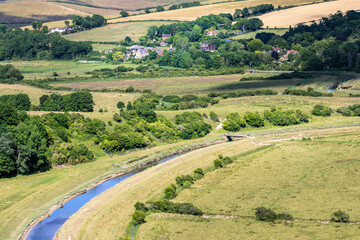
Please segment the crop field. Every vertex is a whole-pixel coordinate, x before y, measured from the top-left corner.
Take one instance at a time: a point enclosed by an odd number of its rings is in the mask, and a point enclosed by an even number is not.
[[[55,3],[45,2],[11,2],[9,3],[0,3],[1,14],[0,15],[0,23],[18,23],[28,25],[35,20],[40,20],[46,22],[69,19],[76,15],[81,16],[85,16],[90,14],[80,11],[76,10],[63,6],[59,5]]]
[[[169,24],[173,22],[164,21],[150,21],[146,22],[141,22],[131,22],[112,24],[107,25],[102,27],[96,28],[86,31],[65,35],[64,34],[64,38],[74,41],[83,41],[106,42],[118,42],[122,40],[128,35],[132,40],[136,41],[142,36],[146,35],[147,29],[151,26],[159,26],[165,24]]]
[[[360,218],[359,203],[357,199],[360,195],[360,188],[353,180],[359,176],[358,168],[360,164],[358,153],[358,149],[360,142],[359,129],[351,133],[344,133],[339,136],[319,137],[309,142],[298,140],[285,142],[278,144],[266,150],[247,157],[241,157],[230,166],[210,173],[200,180],[189,189],[183,191],[175,200],[181,202],[191,202],[213,218],[185,217],[168,214],[157,215],[151,216],[145,224],[139,228],[138,239],[151,239],[169,236],[173,239],[200,239],[206,231],[207,239],[219,239],[220,235],[227,239],[293,239],[297,237],[301,239],[357,239],[358,225],[327,223],[334,211],[341,209],[349,214],[351,221],[358,222]],[[294,222],[277,224],[256,222],[254,216],[255,208],[261,206],[269,207],[276,212],[282,212],[286,211],[293,215],[296,220]]]
[[[264,33],[262,32],[270,33],[274,33],[274,34],[282,36],[284,34],[289,30],[287,29],[264,29],[253,32],[250,32],[232,37],[232,39],[251,39],[251,38],[255,39],[256,34],[259,33]]]
[[[138,201],[156,200],[161,198],[163,189],[175,180],[176,176],[190,173],[198,167],[207,168],[218,155],[233,156],[245,153],[255,149],[254,153],[240,159],[228,167],[210,173],[188,190],[183,191],[175,201],[190,201],[208,214],[214,213],[223,215],[236,213],[246,219],[214,219],[183,217],[176,215],[151,215],[146,219],[146,223],[140,227],[137,233],[138,239],[201,239],[205,231],[208,239],[220,239],[216,236],[225,236],[225,239],[237,238],[254,234],[253,239],[271,228],[270,234],[290,227],[285,224],[276,224],[274,228],[270,223],[260,223],[253,220],[254,213],[253,208],[263,205],[271,207],[278,212],[288,210],[297,218],[308,216],[305,210],[315,207],[320,207],[309,213],[309,217],[317,216],[329,219],[330,214],[341,207],[350,214],[355,221],[360,217],[356,198],[360,194],[360,190],[355,181],[352,181],[352,173],[357,174],[356,169],[357,148],[360,140],[355,137],[352,143],[349,138],[359,134],[359,127],[346,129],[330,129],[318,131],[305,131],[246,139],[242,141],[218,145],[186,154],[162,165],[151,168],[123,182],[92,200],[70,218],[60,230],[58,234],[58,239],[65,239],[69,237],[79,239],[92,239],[100,236],[107,239],[111,239],[124,236],[126,227],[130,220],[134,203]],[[284,232],[285,236],[293,236],[301,233],[302,227],[309,236],[319,229],[333,228],[328,234],[336,230],[334,225],[323,225],[316,223],[299,223],[295,222],[289,224],[296,226],[289,233]],[[341,135],[342,148],[337,148],[339,140],[331,138],[324,138],[324,143],[319,139],[309,143],[297,140],[293,141],[277,141],[281,139],[324,136]],[[345,225],[343,229],[337,231],[339,235],[348,230],[350,236],[357,230],[358,226]],[[330,185],[329,194],[339,194],[331,202],[326,199],[327,195],[323,187],[328,181]],[[305,196],[310,193],[314,195],[317,189],[322,192],[319,199]],[[261,150],[261,146],[272,143],[276,145],[265,150]],[[323,150],[316,151],[321,143],[325,146]],[[341,197],[349,193],[348,197],[342,202]],[[344,179],[337,181],[338,176],[344,175]],[[248,190],[252,185],[257,191]],[[344,167],[340,168],[342,161],[346,162]],[[216,224],[220,224],[218,228],[210,228]],[[230,196],[229,200],[224,200],[225,196]],[[273,176],[272,170],[278,174]],[[217,195],[211,199],[206,197]],[[292,204],[292,196],[296,196]],[[285,199],[278,202],[278,198]],[[280,184],[278,189],[275,184]],[[220,231],[218,235],[214,231]],[[265,237],[259,239],[270,239]],[[336,147],[337,151],[332,151]],[[220,198],[218,194],[223,194]],[[229,225],[225,226],[229,220]],[[329,139],[330,143],[325,140]]]
[[[273,27],[283,28],[287,28],[290,26],[294,26],[300,23],[307,23],[311,21],[315,21],[321,19],[322,17],[326,17],[339,11],[345,12],[349,10],[360,10],[360,2],[356,0],[337,0],[339,1],[334,1],[304,6],[301,6],[280,11],[268,13],[258,17],[263,21],[264,27],[275,28]]]
[[[211,14],[230,13],[234,13],[236,9],[242,9],[242,8],[254,6],[262,4],[272,4],[275,6],[282,5],[280,6],[297,5],[301,5],[309,3],[318,2],[322,2],[322,0],[286,0],[288,1],[280,0],[249,0],[243,1],[230,2],[215,4],[207,5],[196,7],[181,9],[169,11],[161,12],[132,16],[125,18],[121,18],[109,20],[109,22],[113,23],[122,21],[137,20],[172,20],[189,21],[194,20],[199,17]]]

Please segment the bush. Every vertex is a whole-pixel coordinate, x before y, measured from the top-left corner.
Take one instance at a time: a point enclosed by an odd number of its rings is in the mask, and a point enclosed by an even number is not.
[[[335,212],[334,212],[332,216],[330,221],[335,222],[340,222],[345,223],[349,222],[349,215],[346,213],[340,210],[339,210]]]
[[[238,131],[246,126],[246,122],[243,118],[242,119],[238,113],[231,113],[226,117],[226,121],[224,121],[223,127],[225,130],[232,131]]]
[[[309,116],[299,110],[294,111],[294,110],[281,111],[281,109],[272,108],[271,111],[265,110],[264,113],[264,117],[271,123],[277,126],[287,126],[292,125],[299,124],[303,122],[308,122]]]
[[[185,182],[190,182],[191,184],[194,183],[194,178],[190,175],[182,175],[177,177],[176,176],[176,180],[175,178],[177,184],[180,186],[184,187]]]
[[[283,212],[282,214],[277,214],[276,218],[279,220],[293,220],[293,216],[287,212]]]
[[[215,122],[219,122],[218,116],[212,111],[210,113],[210,119]]]
[[[338,107],[337,112],[343,115],[344,116],[360,116],[360,104],[356,104],[352,105],[348,107],[339,108]]]
[[[215,160],[214,161],[214,165],[215,169],[222,168],[223,166],[223,162],[221,160],[217,159]]]
[[[148,209],[145,204],[140,202],[136,202],[134,206],[136,210],[139,210],[144,212],[148,211]]]
[[[245,115],[245,119],[247,123],[248,124],[253,127],[259,127],[264,126],[264,121],[262,117],[261,117],[259,113],[255,112],[256,113],[248,113]]]
[[[199,216],[203,215],[203,212],[192,204],[190,203],[173,203],[167,200],[159,200],[161,201],[149,202],[149,209],[166,213],[170,213],[187,214],[192,215]]]
[[[194,174],[197,174],[203,176],[205,175],[202,169],[203,168],[198,168],[194,170]]]
[[[125,92],[130,93],[134,92],[136,90],[131,86],[129,86],[125,91]]]
[[[132,216],[134,224],[137,225],[139,225],[146,222],[145,219],[146,216],[144,211],[140,210],[136,210],[133,214]]]
[[[228,157],[225,157],[221,160],[223,163],[225,165],[233,163],[233,160],[231,158],[227,156]]]
[[[115,121],[119,123],[123,122],[122,121],[122,119],[120,115],[121,114],[116,113],[113,115],[114,122]]]
[[[172,184],[164,190],[165,198],[166,199],[172,199],[176,197],[177,195],[176,190],[176,186],[173,184]]]
[[[332,109],[329,107],[319,104],[315,105],[312,111],[312,114],[316,116],[330,116],[332,112]]]
[[[262,207],[258,207],[255,212],[256,220],[261,221],[275,221],[277,217],[276,213],[269,208]]]
[[[120,100],[117,104],[117,108],[119,109],[123,109],[125,107],[125,103],[121,101]]]

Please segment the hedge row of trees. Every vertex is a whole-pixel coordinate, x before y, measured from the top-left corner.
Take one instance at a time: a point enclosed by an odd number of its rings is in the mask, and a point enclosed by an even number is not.
[[[360,118],[360,104],[355,104],[347,107],[339,108],[336,110],[337,112],[342,114],[344,116],[359,116]]]
[[[262,4],[257,6],[241,9],[235,9],[235,13],[233,14],[233,18],[234,20],[240,18],[247,18],[251,16],[263,14],[270,12],[275,10],[275,7],[271,4]]]
[[[93,112],[94,103],[92,94],[89,92],[76,92],[66,95],[62,95],[54,93],[50,95],[43,95],[40,99],[40,103],[39,110],[46,111],[70,111],[89,112]]]
[[[324,93],[312,90],[314,89],[309,87],[307,90],[308,91],[297,89],[288,89],[284,90],[283,94],[286,95],[291,95],[304,96],[321,97],[331,97],[334,95],[331,93]]]
[[[201,6],[201,3],[199,1],[196,1],[192,2],[186,2],[178,4],[173,4],[175,5],[170,6],[168,10],[174,10],[184,8],[194,7],[197,6]]]
[[[0,24],[0,61],[4,60],[19,59],[27,60],[42,59],[46,60],[57,59],[72,59],[84,56],[91,52],[92,52],[92,44],[85,42],[75,42],[69,41],[56,34],[46,34],[46,32],[38,30],[29,30],[27,29],[23,30],[19,28],[13,29],[7,27],[7,26]],[[19,74],[15,74],[15,79],[18,79]]]
[[[76,27],[74,28],[81,29],[89,29],[93,28],[100,27],[107,24],[107,20],[102,16],[97,14],[93,14],[95,15],[83,17],[79,16],[74,16],[72,19],[72,26],[70,26],[70,25],[69,21],[65,21],[65,24],[69,27]]]
[[[272,107],[270,111],[266,109],[262,117],[259,112],[247,112],[242,118],[239,113],[232,113],[227,116],[223,124],[223,129],[230,131],[238,131],[243,128],[244,128],[248,125],[251,127],[261,127],[265,125],[265,120],[274,125],[279,126],[285,126],[299,124],[305,122],[309,122],[309,116],[301,111],[299,110],[291,110],[283,111],[279,108]]]

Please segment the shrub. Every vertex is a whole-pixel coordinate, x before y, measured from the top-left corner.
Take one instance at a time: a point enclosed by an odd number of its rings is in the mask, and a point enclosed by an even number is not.
[[[217,159],[215,160],[214,161],[214,165],[215,169],[222,168],[223,166],[223,162],[221,160]]]
[[[159,200],[161,201],[149,202],[149,209],[167,213],[190,214],[188,215],[191,215],[199,216],[203,215],[203,212],[192,204],[190,203],[173,203],[167,200]]]
[[[330,221],[335,222],[341,222],[345,223],[349,222],[349,215],[346,213],[340,210],[339,210],[335,212],[334,212],[332,216]]]
[[[246,123],[244,119],[240,117],[241,116],[237,113],[230,113],[226,118],[226,120],[223,125],[223,127],[225,130],[232,131],[238,131],[246,126]]]
[[[123,122],[122,121],[122,119],[120,115],[121,114],[116,113],[113,115],[114,122],[115,121],[119,123]]]
[[[264,121],[262,117],[261,117],[259,113],[255,112],[256,113],[247,113],[245,116],[246,123],[253,127],[259,127],[264,126]]]
[[[182,175],[175,178],[176,182],[179,186],[183,186],[184,187],[185,182],[190,182],[192,184],[194,182],[194,178],[190,175]]]
[[[228,157],[224,157],[222,160],[222,162],[225,164],[223,165],[231,164],[233,161],[230,157],[226,156]]]
[[[137,225],[139,225],[146,222],[145,219],[146,216],[144,211],[140,210],[136,210],[133,214],[132,216],[134,224]]]
[[[312,114],[316,116],[330,116],[332,112],[332,109],[329,107],[319,104],[315,105],[312,111]]]
[[[202,169],[203,168],[198,168],[194,170],[194,174],[196,174],[204,176],[205,175]]]
[[[293,220],[293,216],[287,212],[283,212],[282,214],[278,214],[276,215],[276,219],[281,220]]]
[[[210,113],[210,119],[215,122],[219,122],[218,116],[212,111]]]
[[[134,206],[136,210],[140,210],[144,212],[148,211],[148,209],[145,204],[140,202],[136,202]]]
[[[269,120],[269,122],[277,126],[287,126],[292,125],[299,124],[302,122],[306,122],[310,121],[308,119],[309,117],[304,113],[299,110],[294,111],[294,110],[281,111],[281,109],[272,108],[271,111],[266,110],[264,111],[264,115],[265,119]]]
[[[360,116],[360,104],[355,104],[348,107],[344,107],[336,109],[338,110],[336,111],[344,116]]]
[[[261,221],[273,221],[277,219],[276,213],[269,208],[262,207],[258,207],[255,212],[256,220]]]
[[[131,86],[129,86],[125,91],[125,92],[130,93],[134,92],[136,90]]]
[[[164,190],[165,198],[166,199],[172,199],[176,197],[177,195],[176,190],[176,186],[173,184],[172,184]]]

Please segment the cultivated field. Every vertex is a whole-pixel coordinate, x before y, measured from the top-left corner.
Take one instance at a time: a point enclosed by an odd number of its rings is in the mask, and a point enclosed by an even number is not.
[[[146,35],[147,29],[151,26],[159,26],[165,24],[169,24],[173,22],[167,22],[159,21],[150,21],[146,22],[140,21],[142,22],[131,22],[112,24],[106,25],[102,27],[80,32],[67,35],[64,35],[64,38],[74,41],[82,41],[105,42],[118,42],[125,39],[126,36],[129,36],[132,40],[137,41],[141,37]]]
[[[80,11],[76,10],[63,6],[59,5],[55,3],[45,2],[12,2],[10,3],[0,3],[0,23],[7,23],[29,25],[32,21],[39,20],[46,22],[61,20],[70,19],[75,15],[82,16],[86,16],[90,14]]]
[[[322,2],[322,0],[290,0],[286,1],[282,0],[248,0],[246,1],[228,2],[224,3],[214,4],[196,7],[182,9],[162,12],[158,12],[149,14],[140,15],[127,17],[128,18],[123,18],[108,20],[113,23],[116,22],[134,20],[172,20],[189,21],[194,20],[199,17],[211,14],[230,13],[234,13],[236,9],[240,9],[267,3],[272,4],[277,7],[279,5],[283,6],[294,5],[301,5],[314,2]]]
[[[175,201],[191,201],[207,214],[215,213],[224,215],[237,213],[241,216],[254,216],[254,207],[265,205],[279,211],[290,210],[295,217],[314,216],[329,219],[332,212],[342,208],[350,214],[355,221],[360,218],[357,199],[360,193],[360,189],[352,179],[352,174],[357,174],[356,167],[359,163],[356,159],[359,139],[355,137],[355,142],[350,142],[348,138],[341,139],[343,148],[337,147],[340,140],[328,143],[319,141],[308,143],[297,141],[276,141],[280,139],[339,135],[352,137],[360,133],[360,127],[333,129],[317,131],[305,131],[272,135],[223,144],[186,154],[162,165],[151,168],[123,182],[92,200],[70,218],[60,230],[57,239],[92,239],[100,236],[106,239],[112,239],[124,236],[127,225],[130,221],[134,203],[138,201],[157,200],[163,196],[163,189],[174,181],[175,176],[190,173],[198,167],[206,168],[211,165],[218,154],[233,156],[257,149],[254,153],[241,158],[235,163],[224,169],[213,172],[195,184],[192,188],[181,193]],[[206,239],[219,239],[220,235],[227,239],[243,237],[254,239],[270,239],[260,235],[275,237],[271,234],[287,229],[287,225],[280,224],[278,228],[266,233],[272,226],[267,223],[254,222],[253,218],[247,219],[208,219],[166,215],[169,221],[164,221],[162,216],[153,215],[146,219],[147,223],[140,227],[137,234],[138,239],[201,239],[207,231]],[[319,229],[327,230],[326,226],[315,223],[295,223],[290,224],[296,226],[290,231],[284,231],[284,237],[298,235],[305,226],[304,236],[330,236],[334,229],[326,233],[315,233]],[[356,232],[359,226],[339,226],[338,235],[346,231],[350,236]],[[263,144],[275,144],[275,146],[262,151]],[[306,197],[315,195],[317,190],[322,191],[318,198]],[[327,195],[323,187],[328,182],[330,187]],[[328,194],[335,195],[333,202],[327,200]],[[319,152],[317,148],[324,145],[324,149]],[[340,196],[350,196],[343,201]],[[315,210],[307,215],[307,209]],[[338,176],[345,176],[337,182]],[[258,191],[251,191],[252,186]],[[292,155],[290,151],[297,153]],[[225,199],[228,195],[230,200]]]
[[[315,21],[321,19],[322,17],[326,17],[339,11],[345,12],[349,10],[360,10],[360,1],[356,0],[336,0],[338,1],[325,2],[323,3],[297,7],[275,12],[272,12],[258,17],[264,22],[264,27],[268,27],[272,28],[276,27],[281,28],[287,28],[290,26],[294,26],[300,23],[307,23],[311,21]]]

